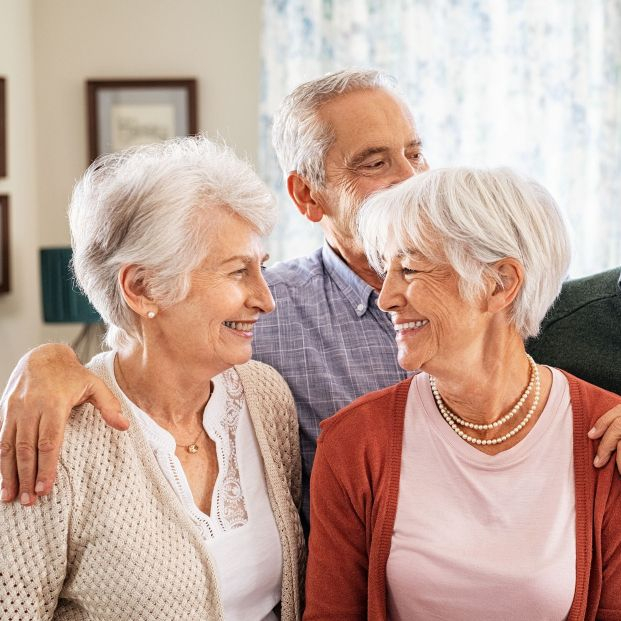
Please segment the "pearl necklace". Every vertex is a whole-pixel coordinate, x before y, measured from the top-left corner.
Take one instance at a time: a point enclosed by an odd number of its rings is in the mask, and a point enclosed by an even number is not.
[[[493,423],[487,424],[474,424],[463,420],[446,407],[437,388],[436,380],[433,376],[429,376],[430,386],[439,410],[445,420],[458,436],[472,444],[483,445],[494,445],[502,443],[512,437],[524,428],[532,417],[537,408],[540,398],[540,379],[537,366],[533,359],[527,354],[528,360],[531,368],[531,372],[528,386],[516,404],[509,413]],[[457,424],[478,430],[485,430],[496,428],[514,416],[524,403],[532,390],[533,385],[535,389],[533,402],[526,415],[518,425],[505,434],[497,438],[489,439],[481,439],[471,436],[460,429]]]

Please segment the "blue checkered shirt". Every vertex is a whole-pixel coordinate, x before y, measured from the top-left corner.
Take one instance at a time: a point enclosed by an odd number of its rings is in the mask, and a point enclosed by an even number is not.
[[[388,315],[377,307],[377,293],[342,261],[328,245],[308,256],[280,263],[266,270],[265,275],[276,302],[276,310],[260,319],[255,328],[254,345],[254,358],[272,366],[281,373],[291,388],[298,410],[302,458],[303,494],[302,517],[308,529],[309,505],[309,478],[319,433],[319,423],[364,394],[399,382],[408,374],[398,366],[394,329]]]

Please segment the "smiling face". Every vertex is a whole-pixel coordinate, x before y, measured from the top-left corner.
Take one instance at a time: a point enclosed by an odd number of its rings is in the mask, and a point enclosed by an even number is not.
[[[147,324],[165,354],[180,360],[190,368],[199,368],[215,375],[234,365],[248,362],[252,353],[251,345],[254,325],[261,314],[273,311],[274,302],[262,274],[262,265],[266,258],[259,233],[243,219],[222,209],[217,211],[211,219],[205,243],[209,246],[208,258],[192,273],[190,291],[185,299],[163,310]]]
[[[420,369],[439,377],[446,370],[454,370],[479,354],[484,344],[491,317],[486,311],[483,304],[471,303],[463,299],[459,291],[459,278],[451,266],[434,263],[415,253],[390,257],[386,276],[378,302],[383,310],[390,312],[396,332],[399,365],[408,370]]]
[[[422,154],[422,146],[411,116],[405,105],[390,93],[382,89],[366,89],[346,93],[323,105],[319,112],[320,118],[331,127],[335,138],[325,157],[325,186],[317,194],[325,215],[323,222],[324,228],[343,244],[356,239],[356,220],[360,207],[366,198],[375,191],[386,188],[429,168]]]

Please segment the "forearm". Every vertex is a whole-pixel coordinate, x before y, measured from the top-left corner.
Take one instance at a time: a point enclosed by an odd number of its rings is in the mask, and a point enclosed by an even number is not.
[[[74,351],[67,344],[44,344],[29,351],[22,356],[13,370],[5,387],[0,402],[0,417],[5,418],[8,411],[27,396],[33,385],[40,378],[45,379],[51,370],[57,368],[59,373],[64,373],[66,368],[76,365],[81,366]]]
[[[19,387],[19,391],[24,390],[28,385],[21,378],[26,377],[32,380],[40,375],[44,376],[46,371],[51,368],[64,369],[73,365],[81,365],[74,351],[69,345],[62,343],[49,343],[35,347],[22,356],[13,370],[3,393],[2,398],[3,404]]]

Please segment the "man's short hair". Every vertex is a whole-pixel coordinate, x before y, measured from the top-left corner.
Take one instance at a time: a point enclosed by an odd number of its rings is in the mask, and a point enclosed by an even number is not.
[[[323,187],[325,183],[325,156],[334,140],[334,134],[331,127],[321,120],[318,113],[321,106],[343,94],[364,89],[384,89],[397,95],[396,79],[382,71],[374,70],[356,70],[350,69],[328,74],[323,77],[303,83],[294,89],[284,100],[275,116],[272,136],[274,146],[285,180],[291,172],[295,171],[307,180],[312,187],[317,188]]]

